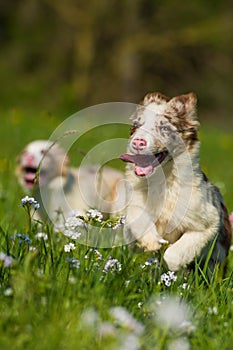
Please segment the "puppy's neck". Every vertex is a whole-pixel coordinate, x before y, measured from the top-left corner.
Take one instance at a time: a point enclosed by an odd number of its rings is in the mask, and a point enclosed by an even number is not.
[[[177,156],[172,159],[167,163],[162,166],[163,167],[164,175],[168,182],[174,183],[174,181],[182,185],[190,187],[193,181],[194,175],[196,176],[201,173],[199,162],[199,158],[200,144],[198,141],[192,148],[191,150],[186,150]]]

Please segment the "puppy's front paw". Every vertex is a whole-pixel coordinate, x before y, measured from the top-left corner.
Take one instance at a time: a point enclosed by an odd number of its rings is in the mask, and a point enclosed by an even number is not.
[[[147,251],[156,251],[160,249],[161,247],[161,243],[158,237],[153,233],[149,233],[145,235],[139,240],[140,247],[141,246]]]
[[[182,267],[186,267],[184,266],[183,265],[181,259],[178,253],[171,247],[170,247],[165,251],[164,255],[164,259],[170,271],[177,271]]]

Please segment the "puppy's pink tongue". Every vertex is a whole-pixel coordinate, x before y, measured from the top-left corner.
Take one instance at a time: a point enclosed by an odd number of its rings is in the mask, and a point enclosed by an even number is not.
[[[135,163],[135,165],[140,167],[142,168],[147,167],[152,164],[155,158],[154,155],[140,154],[130,155],[132,154],[122,154],[121,156],[120,154],[120,159],[126,162]]]
[[[33,181],[35,178],[35,173],[31,173],[30,172],[26,173],[24,177],[25,179],[25,180],[29,181]]]
[[[120,159],[126,162],[134,163],[135,165],[135,174],[138,176],[143,176],[150,175],[153,171],[153,166],[155,159],[154,155],[143,155],[139,154],[135,155],[126,154],[122,154],[120,157]]]
[[[141,167],[136,165],[135,168],[135,172],[137,176],[145,176],[150,175],[153,171],[153,166],[151,165],[146,166],[148,167]]]

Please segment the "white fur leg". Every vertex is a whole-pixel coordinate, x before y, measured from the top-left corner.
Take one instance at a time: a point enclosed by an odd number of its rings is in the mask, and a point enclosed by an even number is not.
[[[160,241],[162,241],[162,237],[158,233],[156,229],[155,225],[149,214],[143,209],[139,207],[134,206],[129,208],[126,217],[126,222],[125,235],[126,243],[130,243],[133,241],[137,240],[142,247],[146,250],[157,250],[161,247]]]
[[[181,238],[167,249],[164,254],[164,258],[168,266],[169,270],[176,271],[180,268],[185,267],[191,263],[195,258],[200,256],[201,253],[206,246],[214,237],[214,233],[206,231],[204,232],[187,232],[182,235]]]

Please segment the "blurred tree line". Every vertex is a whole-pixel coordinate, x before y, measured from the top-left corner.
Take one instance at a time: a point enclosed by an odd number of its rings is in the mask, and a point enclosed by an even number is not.
[[[147,91],[160,91],[170,96],[191,91],[198,93],[201,108],[208,110],[208,114],[216,118],[231,118],[233,106],[232,62],[233,52],[233,4],[231,0],[197,0],[193,1],[175,0],[26,0],[1,0],[0,13],[0,67],[1,81],[0,88],[2,107],[26,106],[43,109],[67,108],[75,111],[80,108],[103,102],[120,101],[138,102]]]

